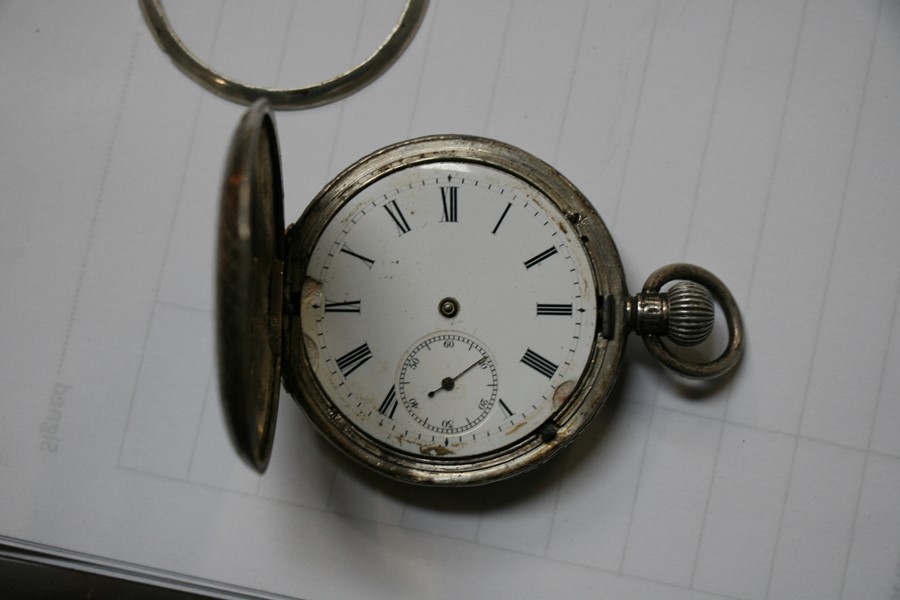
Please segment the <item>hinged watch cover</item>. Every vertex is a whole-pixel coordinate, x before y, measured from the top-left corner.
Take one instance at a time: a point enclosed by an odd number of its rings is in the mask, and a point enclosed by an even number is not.
[[[257,102],[244,116],[234,134],[228,154],[222,191],[218,240],[216,284],[216,314],[219,387],[229,433],[238,454],[257,471],[265,471],[271,452],[281,384],[282,293],[285,247],[282,179],[276,128],[267,102]]]

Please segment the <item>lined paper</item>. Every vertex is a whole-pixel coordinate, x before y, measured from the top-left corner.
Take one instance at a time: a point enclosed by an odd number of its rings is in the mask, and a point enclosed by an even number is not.
[[[212,290],[219,182],[227,144],[244,108],[210,95],[181,74],[157,47],[134,3],[94,0],[80,4],[9,2],[0,7],[0,107],[0,179],[3,183],[0,244],[0,542],[83,568],[219,595],[285,598],[516,598],[542,596],[708,600],[894,599],[900,596],[900,206],[900,169],[900,4],[887,0],[828,0],[572,2],[433,0],[416,39],[391,70],[341,103],[278,115],[288,222],[296,219],[319,189],[351,162],[386,144],[432,132],[484,135],[512,143],[552,163],[589,197],[615,235],[632,292],[661,264],[686,260],[713,270],[729,285],[743,310],[748,332],[747,354],[737,374],[711,390],[686,387],[655,366],[638,341],[632,339],[609,419],[593,424],[571,449],[537,471],[489,487],[461,490],[422,489],[396,484],[349,462],[320,437],[284,391],[270,469],[260,477],[238,461],[225,434],[213,361]],[[353,1],[339,10],[315,2],[166,2],[176,29],[202,59],[262,85],[305,85],[363,59],[383,38],[402,9],[402,2]]]

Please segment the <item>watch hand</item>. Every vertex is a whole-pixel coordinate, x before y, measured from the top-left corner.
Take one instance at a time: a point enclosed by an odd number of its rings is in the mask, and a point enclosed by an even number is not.
[[[471,365],[465,369],[455,377],[453,378],[454,382],[457,378],[458,379],[471,370],[483,363],[486,357],[481,357],[475,362]]]
[[[481,358],[465,369],[454,377],[445,377],[442,381],[440,387],[435,390],[428,393],[427,395],[430,399],[432,397],[441,390],[453,390],[455,383],[455,381],[474,368],[484,362],[485,357],[481,357]]]

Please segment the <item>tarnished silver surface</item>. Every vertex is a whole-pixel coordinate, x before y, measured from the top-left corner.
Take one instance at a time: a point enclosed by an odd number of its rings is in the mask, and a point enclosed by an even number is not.
[[[161,0],[139,0],[143,15],[158,44],[184,74],[213,93],[237,103],[248,105],[260,98],[266,98],[273,107],[280,109],[303,109],[321,105],[344,98],[372,82],[392,65],[410,43],[423,19],[428,5],[428,0],[408,0],[399,21],[383,44],[359,65],[333,78],[311,86],[295,88],[264,88],[240,82],[216,71],[196,57],[182,42],[175,33],[164,11]]]
[[[668,328],[667,337],[679,346],[693,346],[701,343],[707,339],[712,332],[715,320],[715,312],[712,296],[706,288],[692,281],[680,281],[671,287],[667,292],[668,306]]]
[[[280,388],[280,367],[282,324],[282,295],[284,244],[283,200],[280,164],[275,127],[268,106],[261,102],[246,112],[233,137],[227,160],[221,199],[216,278],[216,314],[219,387],[229,434],[238,453],[248,464],[261,471],[265,469],[271,452]]]
[[[633,330],[642,337],[650,353],[663,365],[681,376],[694,379],[710,379],[724,375],[738,364],[742,356],[744,340],[743,324],[739,308],[727,287],[713,273],[694,265],[678,263],[662,267],[650,275],[640,293],[628,301],[628,317]],[[728,344],[720,356],[711,361],[697,363],[678,357],[666,347],[661,338],[667,336],[675,343],[684,346],[700,343],[708,337],[714,325],[713,299],[719,304],[724,313],[728,330]],[[660,293],[661,287],[673,281],[680,281],[666,293]]]
[[[712,331],[715,320],[715,312],[712,296],[706,288],[692,281],[679,281],[666,292],[644,292],[636,294],[632,302],[633,309],[630,315],[631,325],[635,333],[642,336],[649,335],[666,336],[679,346],[692,346],[701,343],[707,339]]]

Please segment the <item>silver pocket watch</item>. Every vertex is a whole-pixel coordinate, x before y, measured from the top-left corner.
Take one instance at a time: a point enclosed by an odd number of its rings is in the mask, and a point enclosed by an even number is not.
[[[440,135],[409,140],[372,152],[339,174],[312,201],[298,221],[285,230],[280,159],[274,118],[266,100],[259,100],[246,112],[235,133],[227,160],[222,196],[217,265],[217,317],[220,390],[232,439],[239,454],[257,470],[264,470],[270,457],[281,382],[328,441],[359,462],[391,478],[426,485],[475,485],[505,479],[542,464],[572,441],[602,409],[616,381],[629,332],[640,333],[651,353],[666,367],[686,377],[706,379],[722,375],[738,364],[744,344],[740,313],[729,290],[711,273],[694,265],[674,264],[655,271],[637,295],[629,296],[618,251],[600,216],[573,184],[545,162],[511,145],[474,136]],[[713,327],[717,301],[727,322],[728,346],[711,362],[690,362],[673,353],[661,338],[686,346],[706,340]]]
[[[172,29],[159,0],[139,0],[146,22],[161,48],[188,77],[219,96],[251,106],[236,129],[228,155],[222,192],[216,276],[216,316],[220,389],[228,429],[238,454],[256,470],[264,471],[270,458],[281,383],[330,442],[354,459],[384,475],[410,483],[450,486],[482,484],[510,477],[542,464],[570,443],[605,406],[618,376],[628,333],[640,334],[652,355],[669,369],[688,378],[708,379],[726,374],[741,360],[744,332],[738,307],[728,289],[709,271],[687,264],[668,265],[651,274],[640,293],[629,296],[618,252],[599,214],[573,184],[545,162],[513,146],[479,137],[446,135],[409,140],[372,152],[339,174],[313,199],[300,219],[285,230],[280,155],[272,108],[307,108],[343,98],[376,79],[406,48],[423,19],[428,0],[408,0],[399,21],[385,42],[360,65],[332,79],[307,88],[267,89],[241,83],[211,69],[185,47]],[[728,343],[717,359],[697,363],[674,354],[662,338],[683,346],[698,344],[710,336],[718,303],[727,324]]]

